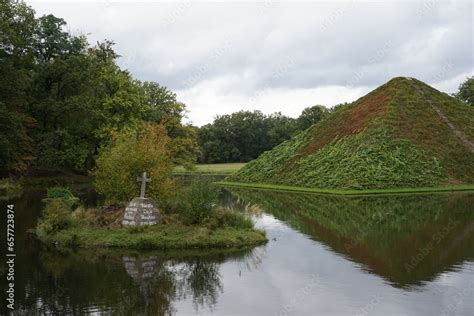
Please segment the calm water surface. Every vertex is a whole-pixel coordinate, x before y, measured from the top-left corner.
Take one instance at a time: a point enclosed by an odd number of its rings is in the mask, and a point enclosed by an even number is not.
[[[111,315],[211,315],[474,315],[474,193],[366,197],[348,198],[240,189],[222,192],[221,204],[241,212],[248,212],[253,216],[258,226],[266,230],[269,241],[266,245],[251,249],[215,251],[147,252],[113,251],[73,251],[62,253],[43,249],[28,237],[27,230],[35,227],[41,208],[42,191],[27,191],[22,198],[11,201],[16,207],[16,315],[80,315],[84,314]],[[6,265],[1,263],[1,286],[5,288]],[[5,231],[5,211],[2,211],[1,228]],[[2,313],[6,312],[2,290]],[[7,201],[1,201],[2,210],[6,210]],[[5,246],[2,242],[1,249],[5,254]],[[85,193],[84,199],[90,201]]]

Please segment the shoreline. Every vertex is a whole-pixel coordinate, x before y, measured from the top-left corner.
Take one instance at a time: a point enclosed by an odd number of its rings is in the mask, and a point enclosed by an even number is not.
[[[288,192],[307,193],[327,195],[350,196],[373,195],[409,194],[436,193],[463,192],[474,192],[474,184],[454,185],[431,187],[409,188],[376,189],[363,189],[359,190],[355,189],[323,189],[274,184],[252,183],[233,182],[225,181],[220,181],[215,184],[225,187],[231,187],[257,189],[277,191]]]
[[[86,249],[101,248],[139,250],[177,250],[218,249],[251,247],[265,244],[268,240],[264,231],[256,229],[242,229],[227,227],[212,230],[203,226],[162,225],[158,225],[144,226],[135,228],[91,228],[75,227],[61,231],[51,235],[41,236],[36,232],[36,236],[40,242],[46,245],[55,244],[60,248],[82,248]]]

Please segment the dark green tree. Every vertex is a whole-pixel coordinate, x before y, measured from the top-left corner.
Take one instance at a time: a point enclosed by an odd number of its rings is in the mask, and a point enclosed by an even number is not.
[[[460,84],[458,91],[454,95],[454,97],[458,98],[460,100],[472,106],[474,106],[474,76],[472,76],[467,78],[464,82]]]
[[[329,115],[329,110],[325,107],[321,105],[314,105],[316,106],[309,107],[304,109],[299,117],[298,116],[297,122],[297,126],[298,130],[304,130],[317,123],[325,118]]]
[[[193,126],[184,124],[182,122],[185,117],[186,111],[186,106],[177,100],[176,94],[167,88],[154,82],[145,82],[140,84],[141,88],[141,103],[144,109],[143,115],[143,119],[151,122],[164,124],[171,139],[170,144],[174,163],[178,165],[190,166],[195,162],[199,153],[199,149],[197,141],[197,130]]]
[[[10,171],[14,173],[23,173],[32,162],[33,144],[27,133],[27,128],[35,121],[27,114],[27,108],[30,97],[28,93],[31,86],[31,81],[34,65],[34,30],[36,26],[36,21],[34,17],[34,11],[22,2],[1,0],[0,5],[0,140],[2,151],[0,155],[0,172]]]
[[[200,162],[246,162],[256,158],[263,152],[272,148],[283,141],[290,138],[294,134],[296,130],[295,120],[279,113],[275,113],[268,116],[259,111],[239,111],[232,114],[217,116],[212,124],[208,124],[200,128],[198,134],[198,138],[201,151]]]
[[[270,149],[290,138],[298,131],[297,120],[293,118],[284,115],[280,112],[276,112],[267,116],[265,120],[266,125],[267,129],[266,133],[266,137],[268,144],[269,149]]]

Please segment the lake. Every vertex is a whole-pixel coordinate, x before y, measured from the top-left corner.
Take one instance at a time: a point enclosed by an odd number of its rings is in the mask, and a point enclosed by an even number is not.
[[[15,205],[16,223],[15,314],[22,315],[66,314],[127,315],[352,315],[474,315],[474,193],[388,196],[340,197],[309,194],[237,189],[222,191],[221,204],[252,216],[258,226],[266,230],[269,242],[265,245],[250,249],[203,250],[164,252],[144,252],[117,250],[72,250],[67,253],[43,249],[27,233],[28,229],[34,228],[42,207],[43,191],[28,190],[20,199],[0,202],[2,210],[10,203]],[[6,288],[6,264],[1,263],[2,288]],[[93,195],[86,192],[81,197],[89,203],[94,203]],[[6,214],[3,210],[0,226],[5,231]],[[2,242],[1,248],[5,254],[6,245]],[[5,302],[5,290],[1,301]],[[4,303],[1,312],[6,312]]]

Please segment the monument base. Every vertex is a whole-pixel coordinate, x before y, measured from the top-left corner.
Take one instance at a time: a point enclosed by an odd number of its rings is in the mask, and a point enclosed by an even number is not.
[[[123,218],[121,222],[122,226],[141,226],[158,224],[160,221],[160,213],[158,208],[153,200],[149,198],[141,198],[137,197],[132,200],[128,205],[125,210]]]

